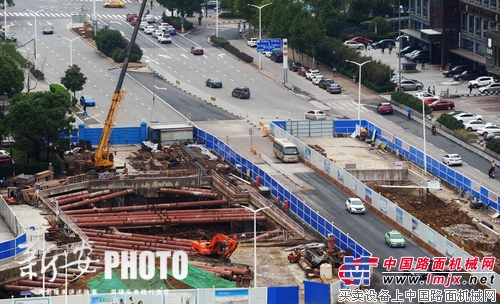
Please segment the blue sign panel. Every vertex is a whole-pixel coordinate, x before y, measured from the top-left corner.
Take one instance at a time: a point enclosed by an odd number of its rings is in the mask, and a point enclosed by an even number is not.
[[[260,52],[265,52],[280,51],[281,49],[281,38],[276,38],[278,39],[267,39],[258,41],[257,47],[257,51]]]

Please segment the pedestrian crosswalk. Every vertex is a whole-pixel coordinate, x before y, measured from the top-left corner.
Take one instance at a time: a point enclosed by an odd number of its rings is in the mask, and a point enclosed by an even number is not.
[[[74,15],[78,15],[76,14],[64,13],[57,13],[41,12],[37,14],[37,18],[70,18]],[[120,15],[122,14],[107,14],[97,13],[97,18],[106,19],[120,19],[125,20],[126,14]],[[36,16],[32,13],[26,12],[8,12],[6,17],[29,17],[33,18]],[[2,12],[0,15],[2,18],[6,15]]]

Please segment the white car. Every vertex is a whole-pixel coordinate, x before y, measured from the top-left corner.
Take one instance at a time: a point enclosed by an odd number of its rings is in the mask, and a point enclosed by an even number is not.
[[[147,34],[152,34],[155,30],[155,26],[151,25],[149,25],[144,29],[144,33]]]
[[[139,28],[139,29],[144,30],[145,30],[145,28],[149,25],[148,22],[145,21],[141,21]]]
[[[266,51],[262,53],[266,56],[264,57],[271,58],[271,56],[273,52],[269,51]]]
[[[258,39],[259,38],[249,38],[251,39],[247,41],[247,45],[251,47],[257,47]]]
[[[311,77],[312,82],[314,85],[318,85],[320,81],[324,78],[324,76],[320,74],[316,75],[315,75]]]
[[[320,74],[319,70],[314,70],[310,69],[312,70],[307,71],[305,75],[306,79],[311,80],[313,75],[314,76],[315,76]]]
[[[484,120],[484,117],[480,115],[478,115],[471,113],[460,113],[453,116],[455,118],[461,123],[465,123],[471,121],[477,120],[481,121]]]
[[[171,35],[166,33],[161,33],[163,34],[158,35],[158,42],[162,44],[165,43],[169,44],[172,43]]]
[[[365,213],[366,210],[364,205],[362,201],[360,199],[356,198],[348,198],[345,203],[345,208],[351,213]]]
[[[143,20],[144,20],[149,23],[153,23],[155,22],[155,18],[154,15],[148,14],[150,15],[146,15]]]
[[[353,49],[363,50],[366,47],[362,44],[354,41],[347,40],[349,41],[345,41],[344,44],[346,46]]]
[[[481,127],[483,128],[478,128],[477,131],[478,135],[482,135],[483,136],[487,135],[489,133],[496,132],[500,132],[500,126],[494,125],[496,124],[489,123],[485,125],[487,126]]]
[[[161,30],[166,31],[168,29],[169,25],[168,23],[160,23],[159,27],[157,27]]]
[[[318,120],[326,120],[327,116],[326,115],[323,111],[319,110],[310,110],[304,114],[305,119]]]
[[[491,83],[491,84],[481,87],[477,90],[481,93],[491,93],[500,92],[500,83]]]
[[[482,76],[480,77],[479,77],[474,80],[469,81],[468,85],[472,85],[472,87],[476,88],[488,85],[492,83],[496,82],[494,78],[490,76]]]
[[[476,120],[474,121],[470,121],[466,123],[464,123],[464,127],[467,131],[471,132],[472,131],[477,131],[478,129],[483,127],[487,125],[488,124],[484,121],[480,120]]]
[[[412,95],[418,98],[423,101],[425,101],[426,98],[431,97],[439,98],[439,96],[434,95],[427,92],[419,92]],[[398,82],[399,81],[395,82],[398,83]]]
[[[447,166],[457,165],[461,166],[462,165],[462,161],[461,157],[457,154],[447,154],[441,158],[443,163],[449,165]]]
[[[155,29],[152,33],[152,37],[154,38],[158,38],[158,35],[162,35],[163,34],[163,30],[159,29]]]

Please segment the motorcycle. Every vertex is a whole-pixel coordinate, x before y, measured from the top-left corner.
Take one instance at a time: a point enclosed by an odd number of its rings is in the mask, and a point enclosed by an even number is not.
[[[492,167],[488,172],[488,174],[490,178],[494,178],[495,169]]]
[[[436,128],[434,125],[431,129],[432,135],[436,135],[437,133]]]

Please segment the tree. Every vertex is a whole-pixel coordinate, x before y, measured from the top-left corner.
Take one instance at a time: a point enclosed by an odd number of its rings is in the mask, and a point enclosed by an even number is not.
[[[123,38],[120,32],[115,30],[100,29],[96,35],[95,39],[98,50],[102,52],[110,58],[114,52],[117,48],[122,49],[126,48],[127,44],[127,40]]]
[[[78,65],[74,64],[65,71],[65,76],[61,78],[61,82],[67,90],[73,92],[73,100],[76,100],[76,91],[80,91],[83,90],[83,86],[86,82],[87,79],[81,71],[80,67]]]
[[[4,128],[11,131],[19,148],[26,152],[27,160],[33,158],[39,161],[41,148],[46,147],[46,159],[49,160],[50,148],[55,146],[66,145],[69,147],[69,143],[62,138],[61,131],[70,134],[74,129],[73,124],[75,120],[72,114],[71,108],[71,104],[64,93],[59,91],[53,93],[48,91],[25,94],[18,94],[11,101],[11,106],[9,112],[2,123]]]
[[[11,7],[15,6],[14,0],[7,0],[7,7]],[[1,10],[5,9],[4,6],[4,1],[1,1],[0,4],[0,9],[3,9]]]
[[[379,35],[383,35],[391,31],[391,27],[385,18],[379,16],[377,17],[376,17],[370,22],[369,27],[369,31],[371,32],[375,32],[375,27],[376,29],[376,33]]]
[[[23,90],[24,86],[24,74],[22,69],[20,69],[18,65],[11,57],[4,53],[0,53],[0,95],[6,94],[8,97],[12,97],[14,94],[19,93]]]

